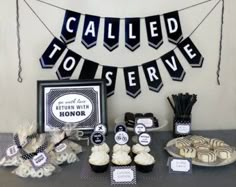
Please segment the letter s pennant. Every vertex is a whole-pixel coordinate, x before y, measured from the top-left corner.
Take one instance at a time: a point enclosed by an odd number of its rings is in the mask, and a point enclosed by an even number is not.
[[[108,97],[112,96],[114,94],[116,82],[117,72],[117,67],[105,66],[103,66],[102,74],[102,78],[106,80],[107,96]]]

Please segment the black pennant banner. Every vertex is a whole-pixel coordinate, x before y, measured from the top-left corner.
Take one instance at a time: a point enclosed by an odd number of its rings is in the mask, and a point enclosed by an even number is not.
[[[182,30],[178,11],[173,11],[175,12],[172,12],[164,14],[164,19],[167,32],[167,34],[169,42],[173,43],[174,44],[178,44],[183,38]]]
[[[156,60],[155,60],[148,62],[142,65],[143,69],[147,82],[148,85],[150,90],[157,92],[159,92],[163,86],[163,84],[159,70],[157,64]]]
[[[127,95],[131,96],[131,97],[135,98],[141,93],[140,80],[139,75],[138,66],[133,66],[131,67],[124,67],[124,76],[125,80],[126,90]]]
[[[58,79],[70,79],[81,58],[81,56],[74,52],[70,50],[68,50],[58,69],[56,73],[58,77]]]
[[[125,46],[132,51],[136,50],[140,45],[140,18],[126,18],[125,21]]]
[[[80,13],[75,12],[67,10],[66,10],[64,18],[63,26],[62,27],[61,34],[60,38],[62,39],[64,43],[68,44],[74,42],[76,37],[77,32],[80,18]]]
[[[97,63],[86,59],[85,58],[83,66],[81,70],[81,72],[79,78],[80,79],[92,79],[94,78],[97,71],[98,65]]]
[[[106,80],[107,93],[107,97],[112,96],[114,94],[116,82],[117,72],[117,67],[103,66],[102,74],[102,78]]]
[[[104,45],[109,51],[113,51],[115,49],[119,46],[119,37],[120,23],[120,19],[116,18],[105,18],[104,39]]]
[[[160,17],[158,14],[157,16],[153,16],[147,17],[145,19],[147,34],[148,38],[148,42],[149,46],[153,47],[154,49],[158,49],[163,43],[163,39],[161,26]]]
[[[199,51],[190,38],[189,37],[187,38],[180,43],[179,42],[178,47],[181,52],[186,59],[192,67],[196,67],[197,68],[202,67],[202,66],[204,59],[204,58]]]
[[[40,61],[42,68],[53,68],[57,61],[60,57],[66,48],[65,44],[55,37],[49,45],[48,47],[43,54],[40,59]]]
[[[181,81],[183,80],[185,76],[185,72],[176,55],[174,51],[173,50],[169,52],[162,56],[161,58],[166,68],[172,79],[173,80],[177,81]]]
[[[99,25],[100,21],[100,17],[97,16],[87,15],[85,17],[83,30],[82,39],[82,44],[88,49],[96,45],[97,41]]]
[[[178,48],[182,54],[193,68],[198,68],[203,66],[204,58],[198,49],[190,38],[192,35],[213,11],[218,6],[219,2],[210,10],[188,37],[184,39],[179,14],[183,10],[194,7],[207,2],[206,2],[200,3],[161,15],[154,15],[146,17],[121,18],[101,17],[93,15],[86,15],[68,10],[65,11],[64,20],[60,36],[61,40],[55,37],[44,52],[40,59],[40,61],[42,68],[53,68],[59,59],[63,59],[56,72],[58,79],[70,79],[79,63],[82,57],[84,60],[78,79],[93,79],[97,72],[99,64],[102,68],[101,78],[106,80],[107,93],[107,97],[114,95],[118,71],[118,69],[123,69],[125,82],[126,92],[130,97],[135,98],[141,93],[141,89],[139,73],[139,67],[142,67],[149,89],[150,91],[159,92],[163,86],[163,82],[159,70],[157,60],[161,59],[173,81],[183,81],[186,74],[175,52],[176,49]],[[163,37],[161,16],[163,16],[163,20],[165,25],[165,29],[167,33],[168,41],[176,45],[175,48],[162,56],[145,63],[137,65],[132,65],[128,67],[116,67],[102,64],[91,61],[68,49],[67,44],[75,41],[81,16],[84,16],[82,36],[81,42],[87,49],[91,48],[97,44],[100,21],[100,19],[104,19],[104,33],[103,44],[110,52],[116,49],[119,45],[121,20],[124,20],[125,24],[125,47],[132,51],[134,51],[140,47],[141,27],[142,20],[145,19],[145,23],[148,43],[150,47],[157,49],[161,47],[163,43]],[[51,34],[55,36],[37,14],[36,15]],[[67,49],[65,56],[61,58],[65,50]],[[222,18],[221,27],[221,29],[223,24],[223,20]]]

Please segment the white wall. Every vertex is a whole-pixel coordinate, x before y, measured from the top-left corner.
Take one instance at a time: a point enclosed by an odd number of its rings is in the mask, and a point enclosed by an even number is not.
[[[123,71],[119,69],[117,80],[115,96],[108,98],[108,107],[109,125],[113,125],[115,118],[126,111],[139,112],[146,112],[151,111],[164,118],[171,120],[173,115],[170,107],[167,102],[166,97],[174,93],[183,92],[198,93],[198,101],[193,110],[193,129],[227,129],[236,128],[236,86],[235,82],[236,78],[236,65],[235,61],[236,53],[235,39],[232,34],[236,32],[236,23],[234,19],[236,14],[233,8],[236,6],[236,0],[225,0],[225,17],[222,58],[221,75],[221,86],[216,85],[216,76],[218,56],[220,26],[221,4],[217,7],[211,15],[197,31],[192,37],[194,42],[205,58],[203,68],[197,69],[192,69],[183,57],[177,51],[177,54],[187,74],[183,82],[176,82],[172,81],[163,65],[160,61],[159,66],[164,85],[160,93],[149,91],[144,76],[143,72],[140,68],[140,73],[142,92],[135,100],[126,95],[123,75]],[[18,64],[16,42],[16,13],[15,0],[0,0],[0,118],[0,132],[11,132],[26,121],[35,121],[37,108],[36,103],[36,80],[57,79],[55,71],[59,64],[52,70],[42,70],[38,60],[53,38],[44,27],[37,19],[26,5],[23,0],[20,0],[20,24],[23,70],[22,74],[23,78],[23,83],[18,83],[17,78]],[[170,0],[115,0],[48,0],[46,1],[78,12],[102,16],[127,17],[136,16],[138,17],[150,15],[160,14],[178,9],[200,2],[202,0],[180,0],[176,1]],[[165,31],[163,32],[165,44],[159,49],[154,50],[147,45],[146,35],[144,27],[144,22],[142,21],[141,47],[133,53],[124,47],[124,30],[123,23],[121,26],[120,47],[111,53],[102,46],[103,32],[103,27],[100,26],[99,37],[97,46],[88,50],[80,43],[83,18],[80,23],[77,41],[70,45],[71,49],[77,52],[84,57],[102,64],[124,66],[141,64],[157,58],[174,47],[167,42]],[[46,5],[34,0],[27,0],[56,36],[59,36],[63,21],[64,11]],[[198,7],[184,11],[180,13],[184,36],[188,36],[191,32],[211,8],[218,0],[213,1]],[[72,77],[77,79],[82,64],[81,62]],[[101,66],[97,76],[98,78],[101,73]]]

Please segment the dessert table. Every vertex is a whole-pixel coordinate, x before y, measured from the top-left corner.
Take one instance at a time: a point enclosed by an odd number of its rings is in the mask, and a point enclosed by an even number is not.
[[[189,186],[194,187],[203,187],[207,186],[222,187],[222,186],[233,187],[236,185],[236,163],[221,167],[207,167],[193,166],[192,174],[169,174],[167,163],[169,155],[164,149],[167,142],[172,139],[172,132],[165,132],[152,132],[152,136],[151,153],[156,157],[156,163],[153,172],[144,174],[137,172],[137,186],[145,186],[172,187],[170,186],[179,187]],[[90,153],[90,147],[84,147],[84,152],[79,155],[80,161],[74,164],[62,166],[62,170],[47,178],[36,179],[30,178],[19,178],[10,172],[15,168],[0,168],[0,175],[1,187],[57,187],[74,186],[99,187],[110,186],[110,177],[109,170],[104,173],[98,174],[92,172],[89,167],[87,160]],[[236,146],[236,130],[218,130],[216,131],[194,131],[193,134],[206,136],[211,138],[215,137],[223,140],[227,143],[233,146]],[[2,151],[7,142],[11,141],[11,134],[0,134],[0,157],[3,155]],[[107,142],[111,148],[114,143],[113,136],[110,132],[107,138]],[[132,145],[131,140],[128,144]]]

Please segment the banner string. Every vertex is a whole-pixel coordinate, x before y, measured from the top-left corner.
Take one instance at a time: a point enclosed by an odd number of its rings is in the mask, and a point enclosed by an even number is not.
[[[221,64],[222,50],[223,36],[223,32],[224,16],[224,0],[222,0],[222,7],[221,20],[221,24],[220,39],[219,52],[219,56],[217,70],[217,84],[220,85],[220,72],[221,68],[220,70]]]
[[[19,0],[16,0],[16,25],[17,29],[16,27],[17,43],[17,47],[18,63],[18,76],[17,81],[20,83],[24,82],[23,81],[22,74],[21,76],[22,72],[22,65],[21,50],[21,45],[20,30],[20,22],[19,18],[20,20],[19,11]]]
[[[222,0],[218,0],[217,2],[210,10],[207,14],[202,20],[191,33],[188,37],[192,36],[196,31],[210,15],[214,10],[217,6]],[[38,19],[45,27],[53,37],[57,38],[44,22],[34,10],[26,0],[24,0],[24,1],[31,10],[35,15]],[[125,67],[119,66],[114,66],[115,67],[119,69],[123,69]],[[144,64],[139,64],[141,65],[132,65],[135,66],[140,67]],[[176,46],[171,50],[170,51],[177,49],[176,48],[178,47]],[[158,59],[152,59],[158,61],[161,57],[156,58]],[[85,60],[87,58],[85,58],[81,56],[81,59]],[[205,1],[205,3],[210,1],[214,1],[212,0],[207,0],[209,1]],[[98,63],[99,66],[105,66],[103,65]],[[65,47],[68,49],[70,49],[67,46]],[[42,0],[38,0],[36,1],[40,1]],[[190,6],[192,7],[195,5]],[[114,67],[112,66],[110,66],[110,67]]]
[[[202,1],[202,2],[191,5],[175,11],[181,12],[179,11],[184,11],[184,10],[192,8],[203,4],[207,3],[211,1],[216,1],[214,0],[204,0],[206,1]],[[53,7],[60,9],[64,11],[69,10],[67,9],[66,9],[57,5],[47,2],[46,2],[42,0],[35,0],[41,3],[46,4]],[[124,18],[118,17],[120,18],[116,17],[108,17],[111,18],[117,18],[121,20],[123,20],[127,18],[130,18],[128,17],[122,17]],[[145,16],[141,17],[137,16],[138,18],[143,19],[146,17],[147,17],[149,16]],[[87,15],[89,14],[81,13],[80,14],[85,16],[86,15]],[[104,19],[105,18],[107,17],[100,16],[99,17]],[[159,14],[157,15],[163,16],[165,13],[161,14]],[[95,15],[90,14],[89,15],[93,16]]]

